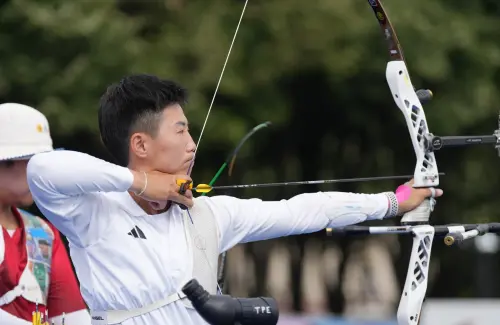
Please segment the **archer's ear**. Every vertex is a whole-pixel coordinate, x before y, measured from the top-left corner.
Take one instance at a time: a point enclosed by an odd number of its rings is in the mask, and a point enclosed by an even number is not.
[[[146,158],[148,154],[149,143],[151,139],[148,135],[144,133],[139,132],[131,135],[130,140],[130,153],[140,158]]]

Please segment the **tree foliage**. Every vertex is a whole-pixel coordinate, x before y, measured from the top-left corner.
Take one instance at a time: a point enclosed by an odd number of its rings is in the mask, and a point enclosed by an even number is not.
[[[262,1],[250,0],[201,143],[193,176],[201,182],[207,182],[230,150],[249,129],[268,119],[274,125],[247,143],[241,152],[232,182],[258,182],[413,173],[415,158],[403,117],[393,102],[385,80],[386,46],[379,27],[367,2],[359,0]],[[196,140],[204,122],[244,1],[225,0],[201,1],[172,0],[168,1],[11,0],[2,2],[0,9],[0,100],[26,103],[38,108],[49,117],[56,144],[109,158],[102,149],[98,133],[96,113],[98,99],[109,84],[130,73],[151,73],[180,81],[190,90],[191,98],[186,110]],[[436,98],[425,107],[431,131],[439,135],[490,134],[497,127],[500,75],[500,30],[498,26],[499,2],[494,0],[456,1],[433,0],[407,1],[385,0],[385,5],[403,46],[412,80],[416,87],[432,89]],[[497,205],[500,175],[496,153],[489,147],[451,149],[437,153],[438,167],[447,174],[440,181],[445,192],[433,216],[436,223],[490,221],[499,219]],[[256,196],[266,199],[281,199],[306,191],[329,190],[377,192],[395,188],[396,181],[360,184],[256,190],[237,193],[243,197]]]

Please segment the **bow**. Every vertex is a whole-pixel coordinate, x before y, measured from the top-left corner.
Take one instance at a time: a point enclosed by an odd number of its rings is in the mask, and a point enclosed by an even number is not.
[[[374,12],[388,44],[389,54],[390,59],[386,68],[386,78],[395,103],[402,112],[407,125],[417,160],[414,173],[414,187],[421,188],[432,188],[439,185],[439,179],[437,163],[433,152],[426,150],[425,141],[425,135],[430,133],[424,111],[418,95],[411,82],[401,46],[394,29],[380,0],[367,0]],[[397,320],[399,325],[418,324],[428,284],[428,275],[432,245],[435,233],[434,227],[428,225],[430,214],[434,210],[435,198],[425,200],[419,207],[403,216],[401,221],[402,225],[414,225],[411,229],[413,236],[413,241],[407,275],[397,313]],[[427,91],[431,96],[431,92]]]
[[[427,121],[421,103],[432,98],[430,90],[414,90],[407,68],[402,50],[394,29],[380,0],[367,0],[373,10],[388,44],[389,55],[390,59],[386,68],[386,79],[395,102],[405,118],[416,156],[416,165],[414,173],[414,187],[432,189],[439,184],[439,175],[434,152],[445,147],[470,145],[475,144],[494,144],[500,153],[500,117],[498,128],[493,135],[481,136],[460,136],[438,137],[429,132]],[[335,229],[327,228],[327,235],[340,234],[358,235],[363,234],[409,234],[413,236],[413,241],[407,274],[397,313],[397,319],[398,325],[418,325],[420,320],[422,305],[426,295],[432,245],[435,235],[445,236],[445,243],[449,246],[488,232],[500,232],[500,223],[432,226],[428,224],[430,215],[434,208],[436,201],[432,197],[427,199],[416,209],[404,215],[401,220],[402,226],[376,227],[351,226]]]

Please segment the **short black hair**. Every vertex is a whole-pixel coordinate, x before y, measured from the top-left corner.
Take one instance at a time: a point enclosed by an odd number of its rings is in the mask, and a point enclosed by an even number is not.
[[[170,80],[161,79],[157,76],[144,74],[125,76],[120,82],[110,85],[100,99],[98,116],[101,139],[109,152],[116,160],[119,165],[127,167],[129,159],[129,138],[135,132],[144,132],[152,136],[156,136],[160,118],[166,107],[177,104],[182,105],[187,102],[187,90],[175,82]]]

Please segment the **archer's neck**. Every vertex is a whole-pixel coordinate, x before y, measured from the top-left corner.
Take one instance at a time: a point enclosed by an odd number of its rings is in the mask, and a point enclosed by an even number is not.
[[[19,222],[14,213],[11,206],[9,205],[4,205],[0,204],[0,225],[5,228],[9,230],[13,230],[19,228],[20,226]]]
[[[132,198],[147,214],[151,215],[160,214],[166,212],[171,206],[172,205],[170,201],[169,201],[164,209],[159,210],[153,209],[148,201],[135,195],[135,193],[129,191],[129,193]]]

